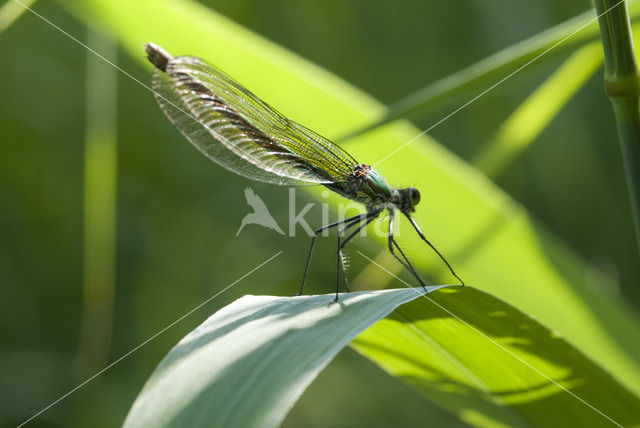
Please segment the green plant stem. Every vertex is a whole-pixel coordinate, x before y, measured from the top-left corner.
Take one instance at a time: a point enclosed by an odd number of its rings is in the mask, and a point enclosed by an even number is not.
[[[91,52],[87,52],[85,164],[84,215],[84,250],[83,307],[81,331],[75,365],[76,377],[83,379],[106,364],[112,331],[113,304],[115,285],[116,178],[117,174],[117,127],[116,123],[117,103],[117,70]],[[88,46],[114,61],[117,55],[117,45],[114,39],[104,34],[89,30],[87,40]]]
[[[605,90],[612,103],[616,119],[633,216],[637,244],[640,251],[640,110],[639,106],[640,96],[640,85],[638,68],[636,60],[629,16],[626,1],[614,0],[596,0],[595,4],[598,15],[605,60]]]

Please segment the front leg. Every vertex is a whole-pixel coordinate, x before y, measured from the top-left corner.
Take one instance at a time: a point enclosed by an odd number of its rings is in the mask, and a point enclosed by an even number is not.
[[[411,264],[406,256],[395,240],[394,237],[394,226],[395,210],[389,210],[389,222],[388,243],[388,247],[390,252],[418,281],[421,286],[426,290],[426,285],[422,279],[418,274],[415,269]],[[395,247],[400,255],[399,257],[394,250]]]
[[[432,243],[428,240],[420,229],[415,221],[406,210],[401,210],[401,211],[409,221],[419,236],[426,244],[432,248],[432,249],[446,265],[451,273],[460,283],[463,287],[465,285],[464,281],[456,274],[452,267],[442,254],[438,251]]]

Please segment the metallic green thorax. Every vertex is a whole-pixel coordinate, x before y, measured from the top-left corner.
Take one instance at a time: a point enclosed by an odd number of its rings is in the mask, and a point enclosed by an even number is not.
[[[419,194],[416,188],[399,189],[398,190],[391,187],[386,183],[382,176],[375,171],[370,165],[362,164],[356,167],[348,181],[326,184],[324,185],[330,189],[349,199],[365,204],[369,211],[376,211],[383,208],[391,208],[395,207],[409,211],[414,211],[414,207],[419,201]]]

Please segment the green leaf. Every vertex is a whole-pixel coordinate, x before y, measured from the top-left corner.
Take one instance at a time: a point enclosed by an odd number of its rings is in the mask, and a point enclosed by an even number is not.
[[[612,280],[595,271],[527,213],[525,209],[469,165],[452,154],[431,138],[423,136],[378,165],[376,169],[394,185],[417,185],[421,190],[423,200],[415,215],[427,235],[468,283],[496,295],[560,333],[571,343],[607,370],[632,391],[640,394],[640,332],[637,318],[619,298],[602,290],[615,288]],[[142,78],[150,78],[151,67],[144,58],[142,44],[151,40],[166,48],[171,54],[194,54],[209,60],[282,112],[305,125],[327,136],[342,135],[356,124],[371,121],[385,111],[384,106],[326,71],[290,53],[195,2],[143,0],[130,2],[112,0],[60,1],[88,25],[106,28],[118,36],[124,48],[146,68]],[[417,136],[421,131],[406,122],[397,122],[368,134],[349,145],[349,152],[362,162],[374,163]],[[407,232],[403,243],[415,264],[442,284],[448,276],[446,269],[418,239],[410,240]],[[321,198],[323,189],[308,189],[311,193]],[[151,93],[141,90],[139,95],[152,98]],[[336,196],[330,201],[345,202]]]
[[[201,426],[242,427],[277,427],[304,390],[333,357],[359,333],[394,310],[397,306],[422,296],[423,290],[398,289],[371,292],[356,292],[342,295],[338,304],[332,304],[334,295],[288,297],[258,296],[246,296],[220,310],[180,341],[159,364],[132,407],[125,422],[124,427]],[[430,287],[430,292],[440,287]]]
[[[428,296],[418,289],[402,289],[351,293],[341,296],[340,304],[331,304],[333,295],[291,297],[245,296],[217,312],[178,343],[160,363],[136,400],[125,422],[125,427],[174,426],[274,427],[279,425],[304,390],[333,357],[361,331],[353,346],[393,374],[404,379],[426,395],[470,424],[486,426],[577,426],[600,426],[612,420],[627,426],[638,422],[640,401],[617,383],[606,373],[561,339],[532,319],[494,297],[469,287],[430,287]],[[571,391],[572,395],[555,384],[551,379]],[[388,319],[376,322],[393,311]]]
[[[564,426],[597,427],[617,424],[631,426],[640,424],[640,400],[619,384],[607,373],[570,345],[555,332],[550,331],[535,320],[491,295],[470,287],[442,289],[421,299],[417,299],[398,308],[391,315],[360,334],[350,346],[377,363],[392,375],[400,377],[430,399],[473,426]]]

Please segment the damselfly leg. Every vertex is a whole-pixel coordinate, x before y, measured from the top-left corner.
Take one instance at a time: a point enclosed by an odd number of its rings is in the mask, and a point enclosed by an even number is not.
[[[371,222],[380,214],[381,210],[367,212],[364,219],[358,219],[355,221],[344,226],[338,230],[337,247],[337,258],[339,267],[337,271],[336,286],[336,295],[334,302],[338,301],[339,288],[340,280],[339,275],[340,267],[342,271],[346,289],[349,293],[349,285],[344,262],[342,250],[351,239]],[[357,228],[353,231],[350,234],[345,240],[340,240],[346,231],[357,224],[359,224]]]
[[[431,248],[440,258],[446,265],[452,274],[460,283],[463,287],[465,285],[464,281],[456,274],[452,267],[445,258],[431,243],[425,236],[415,221],[406,210],[401,210],[401,211],[409,221],[417,233],[424,242],[431,247]]]
[[[412,265],[409,261],[407,257],[399,246],[394,238],[394,228],[395,210],[389,208],[389,222],[388,243],[388,247],[390,252],[418,281],[421,286],[426,289],[426,285],[422,279],[418,274]],[[394,251],[394,247],[396,249],[400,256]]]
[[[312,238],[306,262],[301,285],[298,295],[302,295],[306,280],[310,264],[312,254],[317,236],[324,231],[332,228],[346,224],[356,224],[365,219],[368,213],[364,213],[346,219],[340,220],[336,222],[326,225],[320,227],[315,230]]]
[[[304,289],[314,247],[317,236],[324,231],[339,226],[343,226],[338,230],[337,255],[336,302],[338,299],[340,279],[339,273],[341,269],[345,280],[345,285],[348,292],[348,283],[346,275],[342,250],[347,243],[361,230],[365,227],[378,216],[381,210],[377,210],[361,214],[320,227],[314,231],[311,242],[306,262],[301,285],[298,295],[302,295]],[[358,226],[355,231],[351,232],[345,240],[341,239],[345,232],[354,226]]]

